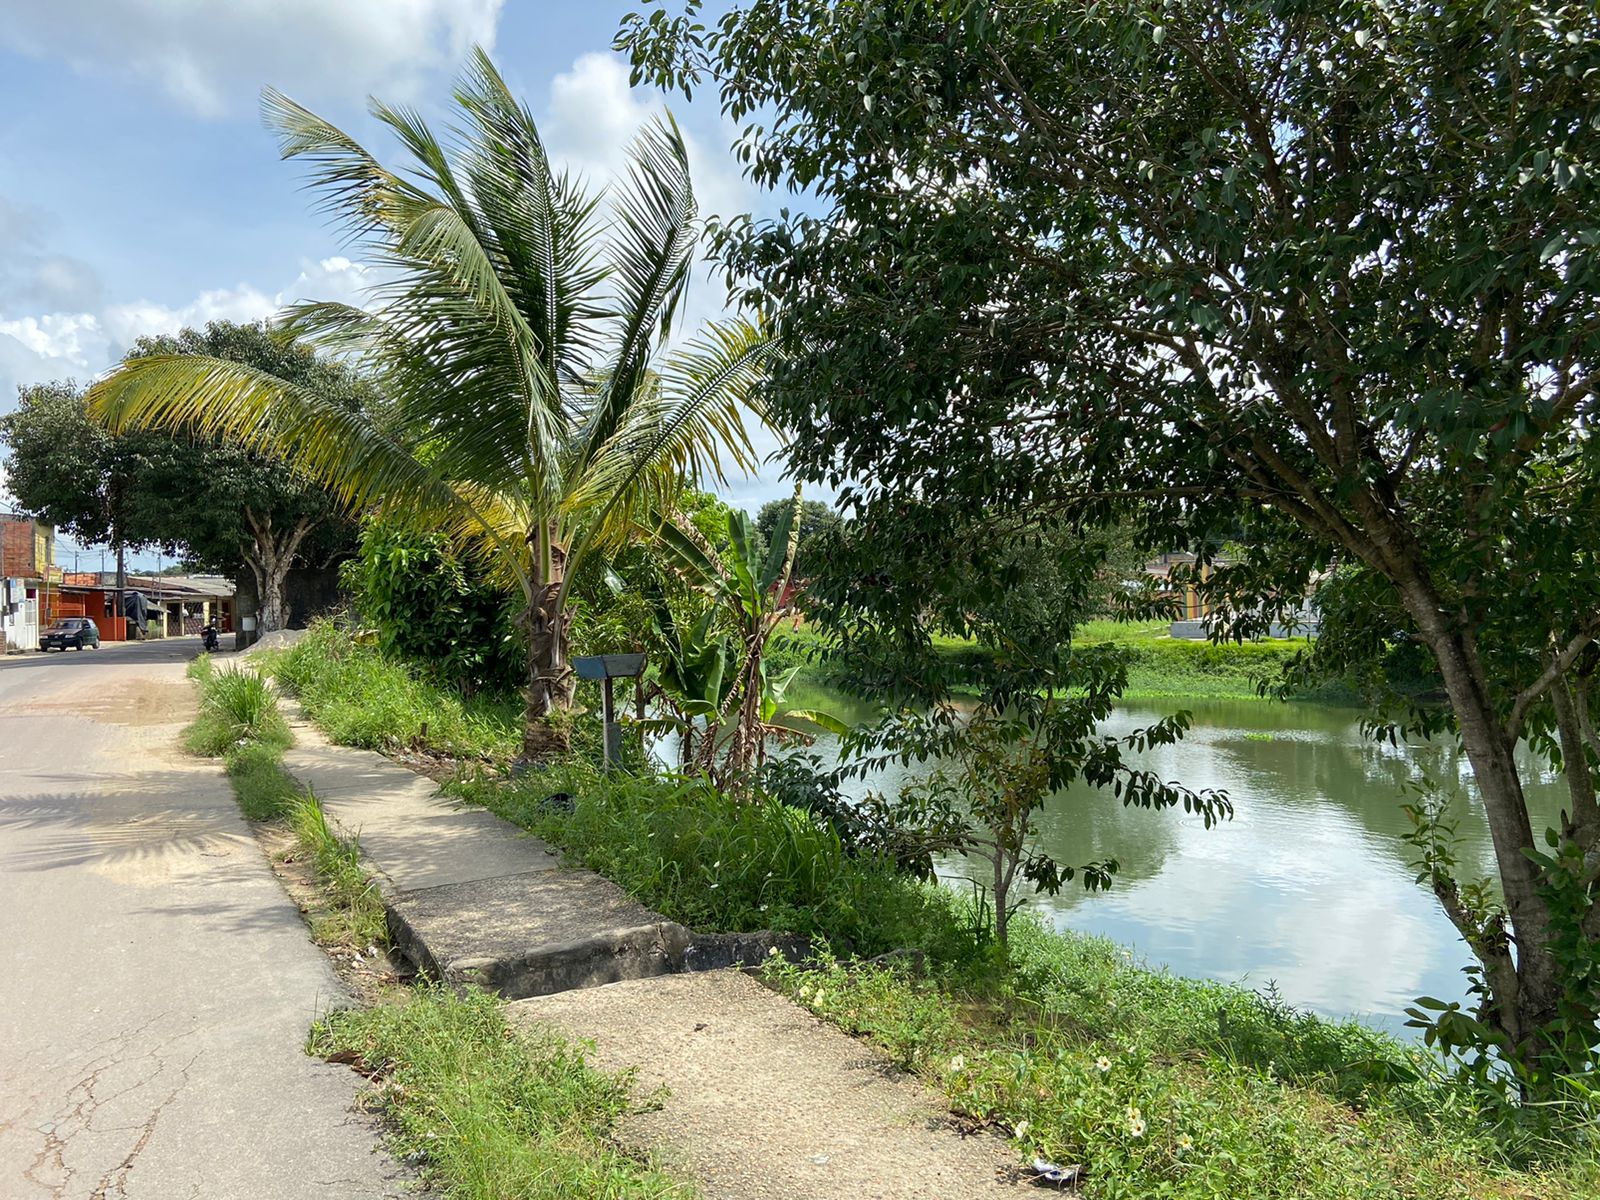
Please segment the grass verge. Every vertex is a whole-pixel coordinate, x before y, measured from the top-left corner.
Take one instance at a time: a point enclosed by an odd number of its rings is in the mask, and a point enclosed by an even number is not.
[[[952,1110],[975,1126],[993,1126],[1011,1138],[1020,1156],[1066,1167],[1087,1200],[1140,1197],[1252,1200],[1366,1200],[1370,1198],[1568,1200],[1595,1196],[1600,1177],[1594,1157],[1564,1142],[1508,1144],[1492,1132],[1470,1093],[1450,1080],[1428,1056],[1355,1023],[1327,1021],[1242,989],[1149,971],[1104,939],[1051,933],[1032,920],[1017,921],[1010,966],[986,977],[936,971],[930,978],[839,961],[824,952],[816,969],[802,970],[774,959],[767,980],[822,1017],[875,1044],[948,1097]]]
[[[742,932],[769,929],[825,938],[861,957],[909,946],[948,960],[965,958],[974,945],[971,928],[947,902],[941,888],[912,880],[881,860],[850,855],[831,826],[803,811],[776,802],[756,803],[731,798],[698,781],[601,772],[581,764],[534,773],[512,782],[461,780],[452,790],[562,848],[570,859],[613,880],[645,905],[698,930]],[[571,812],[549,809],[543,801],[555,792],[574,797]]]
[[[511,1031],[496,999],[480,992],[464,997],[430,986],[402,992],[390,986],[357,993],[384,997],[370,1007],[335,1012],[313,1027],[307,1051],[356,1065],[378,1083],[371,1098],[393,1132],[393,1147],[400,1157],[421,1164],[428,1181],[454,1200],[535,1200],[583,1196],[628,1200],[694,1196],[695,1191],[614,1145],[616,1123],[633,1106],[631,1077],[606,1074],[587,1065],[580,1050],[553,1034],[534,1036]],[[203,655],[189,671],[201,690],[200,714],[186,736],[191,750],[223,758],[243,814],[267,831],[279,831],[292,844],[276,856],[281,866],[300,861],[311,867],[314,887],[299,899],[315,940],[336,957],[355,958],[388,940],[383,904],[375,883],[362,866],[359,842],[339,835],[312,791],[300,787],[282,767],[282,755],[292,739],[271,691],[255,675],[232,668],[218,672]],[[371,677],[373,664],[364,661],[340,683]]]
[[[819,939],[818,961],[804,970],[774,961],[768,980],[818,1014],[874,1044],[948,1096],[953,1111],[974,1125],[995,1126],[1012,1137],[1020,1157],[1079,1167],[1085,1197],[1237,1197],[1249,1200],[1502,1197],[1506,1200],[1576,1200],[1595,1195],[1600,1175],[1593,1152],[1507,1128],[1425,1052],[1357,1023],[1325,1020],[1246,989],[1148,970],[1106,940],[1050,931],[1030,916],[1016,917],[1010,958],[996,954],[983,917],[967,901],[847,854],[808,815],[775,803],[734,802],[696,783],[632,777],[567,766],[509,783],[482,780],[457,783],[460,794],[539,834],[657,910],[702,930],[786,929]],[[923,975],[864,965],[860,959],[900,947],[924,951]],[[572,812],[543,804],[556,791],[573,796]]]
[[[427,680],[414,668],[383,655],[375,646],[359,642],[330,621],[319,621],[292,647],[264,656],[265,666],[281,686],[296,696],[312,719],[335,743],[385,751],[418,750],[454,758],[504,762],[513,757],[520,745],[521,701],[516,697],[482,695],[468,700]]]
[[[426,1181],[453,1200],[553,1200],[572,1197],[613,1198],[692,1197],[694,1190],[617,1147],[616,1125],[631,1108],[631,1077],[607,1074],[588,1065],[581,1050],[557,1036],[522,1033],[510,1026],[495,998],[479,991],[461,997],[442,989],[417,989],[405,1005],[336,1012],[313,1027],[308,1052],[352,1063],[375,1081],[373,1100],[393,1132],[394,1150],[421,1166]]]

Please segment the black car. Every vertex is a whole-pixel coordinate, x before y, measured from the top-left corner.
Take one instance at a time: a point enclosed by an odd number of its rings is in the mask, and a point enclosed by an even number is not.
[[[99,648],[101,639],[98,629],[91,618],[63,618],[58,620],[41,635],[40,650],[47,651],[54,648],[64,651],[70,646],[81,651],[87,647]]]

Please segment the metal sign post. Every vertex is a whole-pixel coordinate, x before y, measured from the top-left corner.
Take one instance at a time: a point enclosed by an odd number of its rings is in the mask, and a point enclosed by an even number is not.
[[[617,678],[641,678],[644,669],[646,656],[640,653],[573,658],[572,665],[579,679],[602,681],[603,697],[602,713],[604,737],[604,751],[603,764],[606,769],[622,764],[622,729],[617,719],[613,686],[613,680]]]

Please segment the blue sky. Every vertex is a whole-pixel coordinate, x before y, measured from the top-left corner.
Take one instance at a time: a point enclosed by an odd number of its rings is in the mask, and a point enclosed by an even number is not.
[[[385,154],[389,148],[363,111],[368,93],[436,112],[462,59],[473,43],[483,43],[538,117],[553,153],[598,182],[609,176],[637,124],[668,103],[688,135],[703,212],[731,212],[762,206],[728,153],[729,134],[714,104],[628,89],[626,64],[609,49],[620,18],[637,3],[486,0],[0,0],[0,224],[0,413],[14,408],[17,384],[71,376],[85,381],[110,366],[135,337],[219,318],[253,320],[301,298],[355,298],[362,276],[302,192],[296,167],[282,162],[256,111],[260,88],[272,83]],[[759,479],[732,481],[727,498],[748,508],[785,490],[773,465]],[[693,289],[692,315],[715,316],[721,309],[721,286],[706,275]]]

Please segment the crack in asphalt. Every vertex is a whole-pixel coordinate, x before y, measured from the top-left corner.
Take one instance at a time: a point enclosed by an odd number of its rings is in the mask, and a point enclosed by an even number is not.
[[[111,1196],[125,1197],[128,1176],[153,1136],[161,1115],[189,1082],[189,1072],[199,1056],[198,1052],[176,1068],[164,1051],[183,1035],[175,1034],[147,1047],[138,1047],[139,1040],[171,1013],[161,1013],[97,1045],[115,1047],[90,1059],[79,1068],[81,1073],[66,1093],[62,1106],[37,1127],[44,1140],[29,1166],[22,1172],[25,1180],[48,1193],[52,1200],[64,1200],[80,1170],[70,1156],[75,1142],[85,1136],[136,1132],[137,1138],[118,1164],[103,1174],[89,1194],[91,1200],[109,1200]],[[179,1080],[143,1119],[127,1124],[106,1124],[105,1119],[119,1115],[110,1107],[152,1085],[175,1069]],[[102,1089],[109,1076],[128,1068],[137,1069],[133,1080],[105,1094]]]

